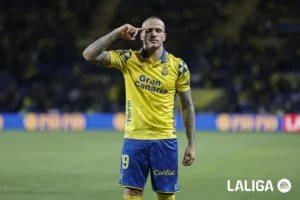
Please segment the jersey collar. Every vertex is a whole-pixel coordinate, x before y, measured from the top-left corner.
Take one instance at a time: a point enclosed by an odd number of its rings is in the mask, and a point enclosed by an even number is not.
[[[165,49],[163,47],[163,52],[161,57],[161,61],[162,63],[166,63],[167,61],[167,53]],[[141,48],[141,54],[143,58],[147,58],[147,53],[144,48]]]

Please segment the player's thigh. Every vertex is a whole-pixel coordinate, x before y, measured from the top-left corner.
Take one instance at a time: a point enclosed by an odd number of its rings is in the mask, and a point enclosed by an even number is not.
[[[158,140],[151,146],[150,157],[150,170],[153,190],[157,192],[162,192],[171,193],[179,191],[178,178],[178,144],[177,139],[167,139],[165,140]]]
[[[124,187],[136,189],[144,189],[146,182],[149,170],[149,152],[146,147],[148,146],[146,144],[145,146],[145,141],[139,140],[128,139],[124,139],[123,144],[121,156],[120,177],[120,179],[119,184]]]

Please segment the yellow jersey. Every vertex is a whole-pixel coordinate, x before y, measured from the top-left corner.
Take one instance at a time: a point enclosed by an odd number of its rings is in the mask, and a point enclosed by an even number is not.
[[[109,51],[111,62],[111,67],[115,67],[122,71],[125,80],[126,98],[125,139],[126,138],[146,140],[165,139],[176,138],[175,121],[173,111],[176,92],[184,92],[190,90],[190,73],[187,66],[182,59],[175,57],[164,49],[160,60],[156,63],[148,62],[146,52],[142,49],[137,51],[129,50],[115,50]]]

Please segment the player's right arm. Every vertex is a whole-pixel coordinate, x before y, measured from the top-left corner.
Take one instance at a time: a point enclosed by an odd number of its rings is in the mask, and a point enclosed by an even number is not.
[[[85,49],[83,53],[83,57],[89,62],[99,66],[111,66],[112,62],[111,56],[110,55],[108,51],[105,51],[109,46],[119,38],[122,38],[128,40],[135,40],[136,37],[139,31],[144,30],[141,28],[136,28],[131,25],[127,24],[124,25],[116,29],[104,36],[100,38],[91,44]]]

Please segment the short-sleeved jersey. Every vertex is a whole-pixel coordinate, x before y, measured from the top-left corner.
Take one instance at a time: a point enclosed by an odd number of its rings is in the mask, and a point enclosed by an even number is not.
[[[187,66],[182,59],[175,57],[164,49],[160,61],[153,64],[147,61],[146,51],[142,49],[138,51],[128,50],[123,50],[109,51],[111,62],[111,66],[120,69],[124,75],[126,94],[126,107],[125,130],[125,138],[148,140],[176,138],[174,116],[173,111],[176,92],[184,92],[190,90],[190,73]]]

